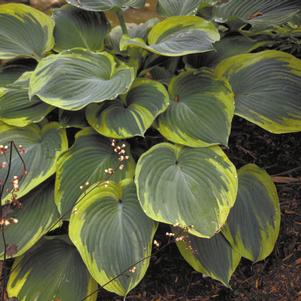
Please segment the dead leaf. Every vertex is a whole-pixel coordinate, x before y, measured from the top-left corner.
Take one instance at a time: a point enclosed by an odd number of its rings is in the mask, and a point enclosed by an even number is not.
[[[291,177],[277,176],[273,176],[272,179],[274,183],[282,184],[286,184],[299,183],[301,184],[301,177]]]
[[[300,265],[301,263],[301,258],[300,258],[296,260],[295,263],[296,265]]]

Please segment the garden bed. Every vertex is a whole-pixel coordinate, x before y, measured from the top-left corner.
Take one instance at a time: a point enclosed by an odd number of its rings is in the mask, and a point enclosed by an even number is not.
[[[120,300],[134,301],[139,300],[153,301],[176,300],[182,301],[187,300],[218,300],[225,301],[229,300],[250,301],[254,300],[291,301],[301,301],[301,151],[301,133],[294,134],[278,135],[269,133],[255,125],[239,118],[235,117],[229,144],[224,150],[237,168],[249,163],[254,163],[268,172],[272,176],[277,186],[280,202],[282,218],[279,238],[272,254],[263,261],[255,264],[243,259],[233,276],[230,284],[232,289],[226,288],[218,282],[204,277],[199,273],[195,272],[180,255],[175,244],[171,244],[164,248],[160,253],[154,245],[153,255],[150,267],[141,283],[124,299],[103,290],[99,294],[99,301]],[[170,231],[169,226],[160,223],[155,239],[164,247],[168,241],[168,237],[164,234]],[[136,20],[135,10],[129,10],[130,14],[125,16],[127,21],[139,22],[150,16],[149,11],[145,10],[143,15]],[[31,1],[30,3],[42,10],[49,8],[47,1]],[[146,142],[148,134],[153,135],[155,130],[151,129],[146,133]],[[67,234],[67,224],[59,230]],[[144,139],[135,137],[128,140],[130,144],[135,140]],[[55,7],[63,1],[53,1]],[[57,120],[57,110],[53,119]],[[165,138],[159,136],[160,142]],[[73,134],[69,129],[69,137]],[[36,6],[44,3],[46,6]],[[111,259],[111,252],[107,258]],[[114,25],[115,20],[110,18]],[[50,113],[50,121],[52,117]]]
[[[237,167],[250,163],[255,163],[264,168],[272,175],[280,176],[274,179],[279,182],[290,182],[288,183],[278,183],[277,187],[279,195],[282,215],[280,234],[275,248],[272,254],[264,261],[254,264],[246,260],[242,260],[231,281],[232,290],[226,288],[216,281],[203,277],[189,266],[180,255],[175,245],[171,245],[152,260],[146,276],[136,289],[132,291],[126,299],[128,301],[142,300],[153,301],[163,301],[167,300],[180,301],[205,301],[209,300],[222,301],[234,300],[239,301],[270,301],[301,301],[301,179],[297,179],[301,176],[301,133],[294,134],[278,135],[271,134],[250,123],[236,118],[234,124],[227,152]],[[164,244],[167,240],[164,233],[170,229],[166,226],[162,225],[157,232],[156,239]],[[123,300],[102,290],[99,296],[99,301]]]

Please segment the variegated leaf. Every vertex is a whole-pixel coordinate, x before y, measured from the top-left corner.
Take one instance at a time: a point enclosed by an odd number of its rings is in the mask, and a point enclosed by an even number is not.
[[[231,211],[223,232],[234,249],[244,257],[255,262],[265,259],[272,252],[279,233],[280,221],[280,207],[276,188],[269,175],[264,170],[253,164],[249,164],[238,170],[238,195],[236,203]]]
[[[237,192],[237,182],[236,169],[221,149],[217,146],[206,148],[192,148],[166,143],[162,143],[154,146],[139,158],[136,169],[135,181],[137,186],[138,197],[141,205],[146,214],[151,218],[157,221],[174,225],[178,224],[182,227],[187,227],[190,233],[202,237],[212,237],[223,226],[226,221],[231,208],[234,204]]]
[[[124,296],[140,282],[144,275],[149,265],[152,246],[152,242],[157,226],[157,224],[146,216],[142,210],[137,199],[136,188],[133,182],[126,181],[118,185],[112,182],[100,184],[97,184],[89,190],[84,198],[74,209],[70,218],[69,233],[71,239],[79,251],[90,273],[97,282],[106,289],[119,295]]]

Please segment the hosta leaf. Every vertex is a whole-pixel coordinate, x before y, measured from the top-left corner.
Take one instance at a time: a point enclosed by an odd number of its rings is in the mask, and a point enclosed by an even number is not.
[[[11,140],[18,146],[21,145],[25,149],[25,153],[22,156],[26,166],[27,174],[22,177],[19,186],[18,197],[21,197],[30,191],[55,173],[56,169],[56,162],[59,155],[68,148],[67,139],[65,130],[59,128],[58,123],[49,123],[41,129],[36,125],[32,125],[22,128],[17,128],[0,123],[0,145],[8,145]],[[19,176],[24,172],[22,163],[16,152],[13,152],[10,173],[10,180],[15,176]],[[5,185],[3,203],[10,199],[10,192],[12,188],[11,180]],[[0,179],[5,179],[7,168],[2,168],[0,171]]]
[[[237,188],[237,182],[236,169],[221,149],[217,146],[209,148],[191,148],[174,145],[167,143],[162,143],[154,146],[148,151],[141,156],[137,164],[135,179],[137,187],[138,197],[141,205],[147,215],[153,219],[162,222],[170,224],[178,224],[182,227],[188,227],[191,234],[201,237],[211,237],[222,227],[226,220],[230,210],[234,203],[236,198]]]
[[[278,198],[276,188],[270,177],[264,170],[253,164],[249,164],[238,170],[238,194],[236,202],[231,211],[225,226],[223,232],[233,248],[237,250],[243,257],[255,262],[265,259],[271,253],[273,249],[279,233],[280,221],[280,211]]]
[[[19,200],[23,204],[21,208],[12,210],[9,214],[4,217],[9,218],[14,218],[18,220],[18,223],[10,225],[4,228],[4,232],[7,249],[11,246],[16,246],[16,253],[10,257],[15,257],[24,254],[29,249],[45,234],[50,231],[52,225],[58,223],[59,215],[54,202],[54,193],[53,184],[51,181],[42,184],[25,196]],[[2,238],[0,241],[0,256],[3,260],[4,247]]]
[[[144,7],[145,3],[145,0],[79,0],[66,0],[67,2],[68,3],[77,7],[85,10],[96,11],[105,11],[113,9],[126,9],[130,7],[135,8],[140,8]]]
[[[190,55],[184,58],[185,62],[190,67],[197,69],[203,66],[207,66],[211,67],[214,66],[222,60],[235,55],[252,52],[257,49],[266,45],[268,43],[265,41],[259,41],[253,40],[241,35],[236,35],[234,36],[229,36],[225,37],[219,41],[214,44],[215,51],[212,51],[207,53]],[[235,47],[232,46],[235,45]]]
[[[204,54],[206,56],[205,61],[211,66],[216,64],[226,58],[239,54],[248,53],[266,45],[267,42],[261,41],[252,40],[246,37],[239,35],[235,36],[230,36],[222,39],[214,44],[216,51]],[[235,47],[232,46],[235,45]]]
[[[29,6],[21,4],[12,3],[8,4],[2,4],[0,7],[0,59],[11,59],[17,57],[31,57],[37,59],[41,58],[44,54],[52,49],[54,45],[53,33],[54,23],[50,17],[43,13]]]
[[[34,97],[30,100],[28,95],[28,91],[29,79],[30,73],[25,73],[21,78],[14,83],[9,85],[4,88],[0,88],[0,120],[10,125],[21,127],[27,126],[32,123],[36,123],[41,121],[53,108],[47,104],[41,101],[38,97]]]
[[[134,183],[118,185],[111,182],[108,184],[98,184],[88,192],[84,198],[74,209],[71,216],[69,227],[69,234],[71,239],[79,251],[89,271],[95,280],[106,289],[120,295],[124,296],[140,282],[144,275],[148,267],[152,248],[152,241],[157,227],[156,223],[147,217],[143,212],[137,199],[136,189]],[[134,271],[128,271],[135,265]],[[111,281],[114,277],[118,277],[115,280]]]
[[[267,26],[280,24],[285,23],[289,19],[296,13],[301,9],[301,2],[298,0],[255,0],[251,1],[247,0],[229,0],[219,5],[215,5],[213,15],[221,21],[228,21],[226,19],[237,18],[256,27],[261,26]]]
[[[301,131],[301,102],[299,96],[301,92],[301,61],[293,56],[283,52],[271,50],[252,54],[244,54],[228,58],[220,63],[217,67],[216,71],[217,77],[226,77],[229,81],[235,94],[236,108],[236,114],[273,133],[285,133]]]
[[[174,75],[174,74],[164,67],[161,67],[157,65],[147,69],[142,70],[139,76],[149,78],[158,81],[167,85],[168,85],[171,79]]]
[[[92,50],[103,50],[104,46],[104,39],[110,28],[110,26],[104,14],[99,12],[93,12],[85,11],[69,5],[66,5],[61,8],[54,11],[55,29],[54,33],[55,41],[55,50],[59,51],[66,50],[73,48],[80,47]]]
[[[234,115],[234,96],[231,88],[229,84],[223,80],[218,80],[211,71],[204,69],[198,72],[192,71],[183,72],[171,80],[169,87],[169,91],[171,99],[171,103],[167,110],[159,116],[156,126],[160,133],[169,140],[173,142],[193,147],[201,147],[216,144],[227,144],[230,133],[232,119]]]
[[[30,71],[34,69],[34,66],[32,65],[30,60],[20,60],[22,61],[16,60],[18,61],[13,61],[8,63],[4,65],[0,65],[0,87],[4,87],[14,82],[25,72]]]
[[[75,247],[65,239],[58,237],[50,239],[45,239],[36,247],[31,251],[22,256],[17,258],[12,268],[12,272],[10,275],[7,289],[9,297],[16,297],[18,301],[52,301],[56,300],[65,301],[69,300],[76,301],[82,301],[84,297],[86,301],[96,301],[98,294],[94,294],[87,298],[85,297],[93,292],[97,289],[97,283],[92,279]]]
[[[125,162],[125,168],[122,170],[118,170],[118,165],[120,162],[117,154],[111,144],[110,140],[101,136],[89,128],[81,131],[76,135],[76,140],[72,147],[59,158],[57,165],[57,169],[55,189],[55,200],[60,213],[67,219],[70,214],[74,204],[83,192],[83,190],[79,187],[84,186],[86,190],[85,183],[93,184],[100,181],[104,181],[108,180],[108,176],[105,172],[105,170],[110,168],[117,169],[114,174],[109,179],[118,182],[125,178],[133,178],[135,164],[130,154],[128,147],[126,147],[126,153],[130,156],[129,160]]]
[[[164,86],[158,82],[147,79],[137,79],[132,86],[127,95],[120,96],[117,100],[108,102],[103,105],[91,105],[86,112],[87,119],[90,125],[98,132],[105,136],[115,138],[128,138],[136,136],[144,136],[145,131],[150,127],[157,116],[167,108],[169,101],[169,96]]]
[[[219,3],[220,2],[222,1],[220,0],[201,0],[200,3],[200,7],[199,5],[200,9],[201,9],[214,6],[215,5]]]
[[[222,234],[218,233],[209,239],[205,238],[201,238],[191,235],[183,235],[183,240],[177,240],[177,246],[181,254],[188,263],[197,271],[205,275],[222,282],[225,285],[229,287],[229,281],[240,261],[241,257],[229,244]]]
[[[69,128],[71,127],[83,129],[84,128],[89,127],[89,125],[86,120],[84,111],[83,110],[77,111],[71,111],[59,110],[59,122],[63,128]]]
[[[126,93],[134,79],[134,70],[121,62],[118,66],[113,56],[105,52],[99,53],[81,49],[75,49],[62,52],[56,55],[51,55],[41,60],[33,74],[30,81],[30,93],[31,97],[36,95],[48,104],[67,110],[79,110],[89,104],[101,102],[110,99],[114,99],[120,94]]]
[[[197,11],[198,7],[201,2],[201,0],[185,0],[187,1],[179,0],[158,0],[157,5],[157,9],[159,14],[166,17],[175,16],[195,15]]]
[[[159,19],[155,18],[152,18],[143,23],[138,24],[134,23],[127,23],[128,35],[132,38],[137,38],[146,39],[149,31],[155,24],[159,22]],[[121,26],[115,26],[110,32],[110,33],[107,39],[106,38],[106,43],[107,47],[116,51],[120,51],[120,42],[123,35],[122,29]]]
[[[141,47],[156,54],[168,56],[181,56],[193,53],[200,53],[213,50],[212,44],[220,39],[218,31],[212,23],[196,16],[177,16],[173,17],[170,17],[156,24],[151,30],[148,35],[148,45],[140,38],[132,39],[126,36],[122,38],[120,47],[123,51],[129,46]]]

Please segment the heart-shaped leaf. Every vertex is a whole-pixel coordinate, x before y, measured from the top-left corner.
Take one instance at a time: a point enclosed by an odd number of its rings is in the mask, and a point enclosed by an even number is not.
[[[216,71],[217,76],[222,78],[226,77],[229,81],[235,94],[236,108],[235,114],[244,118],[273,133],[283,133],[296,132],[301,130],[301,103],[299,95],[301,94],[301,61],[293,56],[283,52],[271,50],[252,54],[244,54],[231,57],[223,61],[217,66]]]
[[[219,41],[214,44],[215,51],[213,51],[206,53],[189,55],[184,58],[185,63],[188,65],[187,68],[191,68],[198,69],[201,67],[206,66],[211,67],[216,65],[222,60],[232,56],[240,54],[249,53],[261,47],[265,46],[269,42],[263,41],[256,41],[241,35],[233,35],[235,36],[230,35],[225,37]],[[232,46],[235,45],[235,47]]]
[[[10,275],[7,289],[9,297],[15,297],[20,301],[54,301],[58,300],[65,301],[65,300],[80,301],[84,299],[88,301],[96,301],[98,293],[92,294],[97,288],[97,283],[92,279],[75,247],[69,241],[63,237],[56,237],[45,239],[40,243],[30,252],[16,259],[12,268],[12,272]],[[91,294],[91,296],[85,297]]]
[[[14,83],[9,85],[4,88],[0,88],[0,120],[10,125],[21,127],[27,126],[32,123],[36,123],[41,121],[53,108],[47,104],[41,101],[38,97],[33,97],[30,101],[28,94],[28,89],[30,72],[26,73],[19,79]]]
[[[180,235],[176,243],[181,254],[188,263],[197,271],[205,275],[222,282],[225,285],[229,287],[229,282],[240,261],[241,257],[231,246],[223,236],[222,234],[218,233],[209,239],[196,237],[188,234]]]
[[[223,233],[234,249],[244,257],[255,262],[265,259],[272,252],[279,233],[281,215],[278,197],[276,188],[271,178],[264,170],[253,164],[249,164],[238,170],[238,194],[236,202],[230,213],[226,224],[223,229]]]
[[[179,0],[158,0],[157,5],[157,10],[159,14],[166,17],[175,16],[195,15],[199,6],[202,1],[203,0],[185,0],[187,1]]]
[[[54,23],[50,17],[43,13],[29,6],[21,4],[11,3],[9,4],[4,4],[0,5],[0,59],[10,59],[18,57],[30,57],[39,60],[44,54],[52,49],[54,45],[53,31]]]
[[[40,185],[28,194],[19,200],[21,204],[21,208],[17,208],[13,210],[5,216],[6,219],[13,218],[17,220],[17,224],[10,224],[4,228],[4,233],[7,249],[11,246],[16,246],[16,253],[8,257],[14,257],[22,255],[28,250],[44,235],[51,230],[53,224],[55,226],[58,224],[59,216],[57,209],[54,202],[54,192],[53,183],[50,181]],[[3,260],[4,248],[3,239],[0,239],[0,256]]]
[[[87,108],[86,115],[89,124],[97,131],[103,135],[109,137],[121,139],[122,138],[128,138],[136,136],[144,136],[145,131],[150,127],[157,116],[167,108],[169,101],[169,96],[164,86],[158,82],[147,79],[137,79],[131,87],[127,95],[122,95],[116,100],[107,102],[103,105],[92,105]]]
[[[80,47],[92,50],[103,50],[104,46],[104,39],[110,28],[110,26],[104,14],[100,12],[96,12],[84,11],[72,6],[66,5],[61,8],[54,10],[53,16],[55,21],[55,28],[54,32],[55,42],[55,50],[58,51],[67,50],[73,48]]]
[[[36,125],[32,125],[22,128],[17,128],[0,123],[0,145],[8,145],[10,141],[14,142],[16,146],[21,148],[23,160],[26,166],[26,173],[25,173],[23,164],[17,153],[13,150],[9,179],[4,188],[4,196],[2,202],[3,204],[11,198],[10,192],[12,189],[12,180],[14,176],[21,176],[17,196],[21,197],[40,184],[56,172],[56,162],[59,155],[68,148],[68,144],[65,130],[61,129],[57,123],[49,123],[41,129]],[[0,168],[0,179],[4,180],[8,171],[7,168]]]
[[[5,87],[10,84],[14,83],[24,72],[30,71],[34,69],[34,65],[32,64],[31,60],[15,60],[17,61],[12,61],[6,64],[2,65],[0,65],[0,87]]]
[[[99,53],[81,49],[73,49],[73,50],[61,52],[60,54],[49,56],[40,61],[30,80],[30,97],[35,95],[48,104],[67,110],[79,110],[89,104],[101,102],[105,100],[114,99],[120,94],[126,93],[134,79],[135,74],[133,69],[122,63],[117,66],[117,63],[112,55],[105,52]]]
[[[221,149],[217,146],[206,148],[191,148],[174,145],[167,143],[162,143],[154,146],[140,157],[137,164],[135,179],[137,187],[138,197],[141,205],[147,215],[155,220],[173,225],[178,224],[182,227],[188,227],[191,234],[201,237],[212,237],[222,227],[226,220],[231,208],[234,204],[237,192],[237,182],[236,169]]]
[[[84,198],[74,209],[71,216],[69,227],[69,234],[71,239],[79,251],[89,271],[93,277],[102,287],[119,295],[124,296],[140,282],[144,275],[148,267],[152,248],[152,241],[157,227],[156,223],[147,217],[142,210],[137,199],[136,188],[133,182],[125,183],[118,185],[111,182],[107,184],[98,184],[89,190]]]
[[[85,10],[96,11],[105,11],[113,9],[126,9],[130,7],[135,8],[140,8],[144,7],[145,3],[145,0],[66,0],[67,2],[68,3],[77,7]]]
[[[159,116],[156,126],[160,133],[169,140],[173,142],[193,147],[202,147],[210,145],[219,144],[227,145],[229,135],[230,135],[232,119],[234,115],[234,95],[228,82],[216,78],[211,71],[204,69],[197,72],[193,71],[182,72],[171,80],[169,87],[169,91],[171,99],[171,103],[165,112]]]
[[[214,5],[213,16],[220,21],[226,22],[228,20],[232,18],[237,18],[247,23],[251,24],[255,27],[264,27],[273,26],[285,23],[289,19],[301,9],[301,2],[298,0],[251,0],[253,1],[245,0],[230,0],[218,5]]]
[[[136,38],[133,39],[127,36],[123,36],[120,46],[121,50],[126,50],[129,46],[140,47],[157,54],[167,56],[181,56],[194,53],[200,53],[210,51],[214,49],[212,44],[220,39],[219,33],[216,27],[210,22],[195,16],[173,16],[175,17],[170,17],[158,23],[153,27],[148,35],[148,46],[142,39]]]
[[[105,181],[109,179],[118,182],[125,178],[133,178],[134,174],[135,163],[130,154],[128,147],[124,148],[125,152],[122,157],[129,156],[129,160],[122,163],[119,159],[120,157],[116,151],[116,148],[109,139],[102,137],[90,128],[77,132],[75,142],[71,148],[60,157],[57,163],[57,169],[55,189],[55,199],[59,212],[67,219],[75,203],[83,192],[88,186],[100,181]],[[115,171],[111,176],[105,171],[111,168]],[[125,166],[121,171],[119,168],[121,163]],[[89,183],[87,187],[86,183]]]

